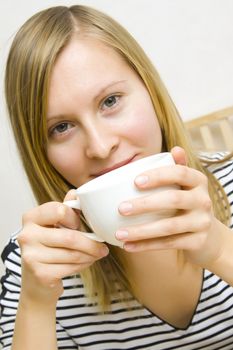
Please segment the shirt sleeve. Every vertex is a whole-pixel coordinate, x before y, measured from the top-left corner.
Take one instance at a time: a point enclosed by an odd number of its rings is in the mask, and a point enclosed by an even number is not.
[[[5,275],[1,278],[1,282],[2,290],[0,297],[0,327],[1,331],[0,340],[0,344],[2,345],[2,349],[10,349],[11,347],[14,329],[15,320],[17,311],[20,293],[21,277],[21,268],[20,249],[17,243],[15,235],[14,234],[5,248],[2,253],[2,260],[5,266]]]

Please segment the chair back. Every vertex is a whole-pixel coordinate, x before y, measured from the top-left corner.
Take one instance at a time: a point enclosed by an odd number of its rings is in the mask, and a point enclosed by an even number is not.
[[[195,149],[202,151],[233,151],[233,107],[226,108],[185,122],[185,125],[191,137],[191,139]]]

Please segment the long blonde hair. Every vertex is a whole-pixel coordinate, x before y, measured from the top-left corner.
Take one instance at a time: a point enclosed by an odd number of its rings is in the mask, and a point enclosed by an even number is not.
[[[39,204],[53,200],[62,201],[67,191],[72,187],[52,166],[48,160],[46,153],[47,135],[46,118],[48,99],[48,94],[51,72],[58,56],[74,35],[79,36],[85,35],[95,37],[118,52],[143,81],[149,92],[163,134],[163,150],[169,150],[177,144],[186,150],[188,165],[203,172],[208,176],[210,185],[209,190],[213,203],[216,216],[223,222],[227,222],[229,215],[229,205],[225,193],[219,184],[200,162],[193,151],[182,122],[174,105],[156,70],[142,49],[126,30],[110,17],[92,8],[77,5],[69,7],[59,6],[47,9],[36,14],[23,25],[15,37],[10,50],[6,70],[5,83],[6,99],[10,118],[15,137],[22,160],[29,180],[35,196]],[[112,281],[109,281],[109,270],[124,288],[131,291],[132,287],[124,269],[116,247],[110,247],[111,253],[108,258],[101,260],[83,273],[83,279],[91,294],[98,293],[100,303],[105,306],[109,300],[109,296],[114,290]]]

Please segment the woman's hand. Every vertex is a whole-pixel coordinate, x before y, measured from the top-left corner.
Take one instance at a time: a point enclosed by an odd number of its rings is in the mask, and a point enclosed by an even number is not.
[[[160,186],[176,184],[181,188],[172,190],[159,192],[121,204],[119,208],[120,213],[125,216],[165,210],[175,210],[177,215],[141,225],[128,227],[123,228],[116,233],[116,237],[125,243],[124,250],[131,252],[151,250],[165,250],[170,249],[183,250],[186,257],[189,261],[203,267],[216,260],[221,254],[224,240],[221,233],[224,226],[214,217],[211,200],[208,191],[208,184],[207,177],[202,173],[186,166],[185,153],[181,147],[176,147],[171,151],[176,165],[151,170],[143,173],[141,178],[137,177],[135,183],[141,191],[156,188]]]
[[[77,212],[61,203],[57,202],[49,202],[38,207],[30,211],[23,216],[23,228],[18,237],[18,241],[21,249],[22,257],[22,287],[21,298],[35,302],[49,303],[53,301],[56,302],[63,290],[61,278],[76,274],[93,264],[96,260],[100,259],[108,254],[108,249],[105,244],[93,241],[85,237],[80,230],[80,220]],[[72,190],[66,196],[65,200],[74,199],[73,191]]]

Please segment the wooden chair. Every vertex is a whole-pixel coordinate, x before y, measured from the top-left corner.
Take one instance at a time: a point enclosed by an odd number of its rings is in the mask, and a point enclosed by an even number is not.
[[[185,125],[191,137],[194,146],[197,150],[204,151],[233,151],[233,107],[230,107],[223,109],[185,122]]]

